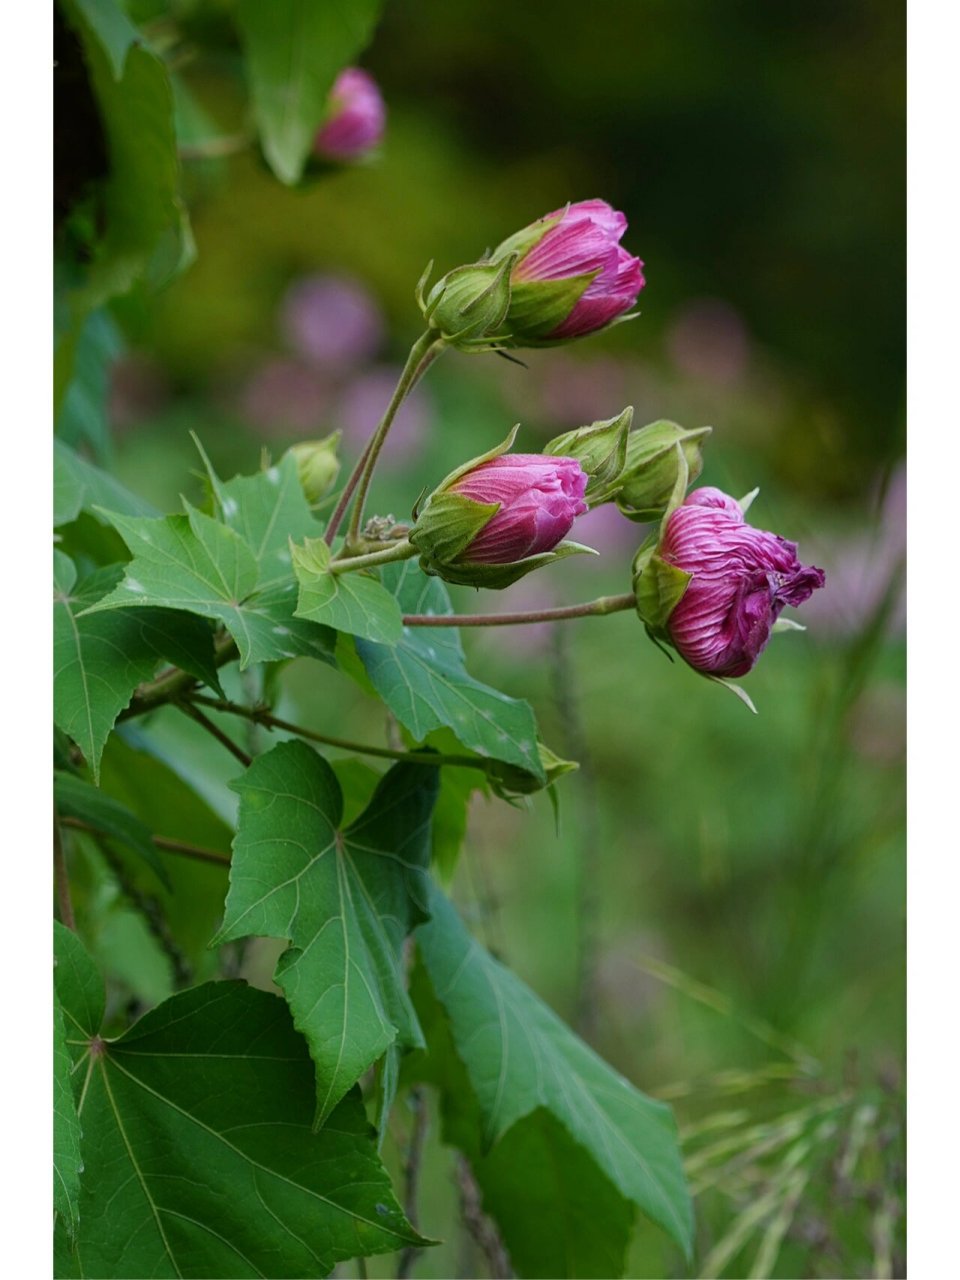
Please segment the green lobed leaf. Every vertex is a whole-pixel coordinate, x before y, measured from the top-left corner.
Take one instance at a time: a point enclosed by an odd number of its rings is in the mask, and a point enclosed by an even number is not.
[[[118,840],[136,852],[147,864],[165,887],[170,888],[165,868],[153,843],[149,829],[120,802],[72,773],[62,770],[54,770],[54,801],[57,813],[63,817],[72,817],[85,822],[104,835]]]
[[[106,309],[97,309],[87,316],[77,340],[72,375],[56,413],[55,430],[60,439],[71,445],[87,444],[100,461],[108,461],[112,452],[107,419],[107,402],[109,387],[109,369],[121,349],[120,334]]]
[[[438,998],[449,1018],[456,1050],[463,1061],[480,1109],[483,1143],[489,1149],[519,1121],[541,1107],[562,1124],[573,1140],[588,1154],[619,1194],[637,1205],[689,1253],[693,1232],[692,1211],[670,1108],[643,1095],[584,1044],[536,995],[472,939],[451,903],[433,886],[429,899],[430,921],[417,930],[417,945]]]
[[[150,504],[134,495],[109,474],[84,459],[62,440],[53,440],[54,466],[54,527],[71,522],[83,511],[98,515],[96,507],[106,507],[122,514],[136,516],[149,516],[157,514]]]
[[[107,141],[110,167],[102,195],[104,233],[95,250],[86,281],[74,299],[79,314],[114,296],[126,293],[148,271],[153,257],[168,236],[179,236],[184,214],[177,195],[179,174],[170,83],[163,61],[140,43],[133,43],[121,18],[105,19],[108,3],[111,12],[117,8],[110,0],[63,0],[65,14],[79,35]]]
[[[235,530],[187,505],[187,514],[154,519],[129,518],[112,512],[104,513],[123,538],[132,554],[119,587],[92,608],[97,611],[125,608],[157,607],[182,610],[221,621],[237,643],[241,668],[257,662],[304,656],[332,662],[334,637],[328,629],[294,617],[296,583],[292,579],[257,590],[259,568],[255,554]]]
[[[258,568],[258,585],[260,589],[289,581],[291,573],[291,555],[290,542],[315,536],[321,529],[312,515],[301,485],[295,457],[286,453],[278,463],[249,476],[237,476],[226,482],[221,481],[201,449],[218,510],[223,523],[237,532],[253,552]]]
[[[470,804],[475,793],[487,791],[486,779],[475,769],[449,766],[442,769],[438,795],[434,813],[431,862],[434,871],[443,884],[449,884],[453,876],[465,838]]]
[[[616,1189],[594,1160],[550,1111],[539,1107],[512,1126],[488,1154],[473,1167],[483,1193],[484,1209],[496,1219],[516,1269],[523,1277],[622,1277],[636,1212],[634,1205]]]
[[[103,985],[75,935],[59,929],[57,982],[77,1071],[84,1160],[77,1238],[72,1256],[60,1245],[60,1275],[181,1277],[321,1277],[342,1259],[427,1243],[408,1225],[377,1155],[357,1090],[344,1099],[319,1134],[310,1129],[314,1081],[310,1058],[282,1000],[238,982],[209,983],[167,999],[116,1041],[100,1037]],[[99,987],[99,1008],[92,998]]]
[[[329,570],[331,555],[330,549],[321,537],[292,548],[294,569],[299,583],[299,597],[296,615],[366,639],[392,645],[398,641],[403,633],[401,613],[395,597],[383,587],[377,577],[362,570],[333,575]]]
[[[115,0],[71,0],[74,6],[108,57],[115,80],[121,79],[129,50],[139,39],[139,33],[127,15]]]
[[[54,993],[54,1210],[72,1237],[76,1233],[78,1218],[78,1205],[82,1167],[80,1151],[80,1125],[71,1084],[72,1061],[67,1047],[63,1016],[59,1001]]]
[[[551,1112],[539,1106],[518,1121],[484,1154],[481,1111],[463,1063],[454,1046],[450,1024],[432,988],[421,960],[413,966],[410,988],[428,1047],[426,1053],[411,1053],[403,1065],[403,1083],[428,1082],[439,1091],[443,1141],[465,1154],[483,1194],[483,1208],[495,1218],[502,1238],[519,1275],[551,1277],[609,1277],[623,1275],[626,1251],[636,1214],[635,1207],[616,1190],[593,1159]]]
[[[62,552],[54,550],[54,719],[57,726],[77,743],[97,780],[102,749],[121,711],[128,705],[137,685],[151,677],[161,659],[173,662],[217,688],[217,677],[210,627],[187,614],[141,609],[92,614],[84,612],[115,585],[123,570],[119,567],[96,572],[77,585],[75,564]]]
[[[259,0],[238,0],[237,19],[245,51],[254,111],[266,159],[279,179],[289,185],[299,181],[314,138],[326,112],[328,95],[338,72],[353,61],[370,40],[382,6],[382,0],[325,0],[321,3],[306,3],[302,0],[272,0],[268,5]]]
[[[405,628],[400,642],[393,648],[358,639],[355,646],[371,683],[398,720],[420,743],[432,730],[449,726],[463,745],[485,757],[517,765],[533,774],[542,784],[545,780],[537,744],[537,731],[533,713],[527,702],[514,699],[472,678],[467,672],[457,628]],[[451,614],[448,592],[438,579],[426,576],[410,562],[383,568],[383,584],[394,593],[403,614]]]
[[[321,1124],[358,1077],[397,1040],[405,1047],[423,1044],[418,1024],[407,994],[402,956],[403,940],[412,927],[425,918],[431,817],[437,786],[436,768],[400,763],[383,776],[367,808],[349,827],[341,828],[343,796],[332,769],[318,753],[300,741],[289,741],[258,757],[234,787],[241,799],[223,928],[213,943],[254,935],[288,939],[291,945],[278,963],[276,976],[317,1066],[317,1122]]]

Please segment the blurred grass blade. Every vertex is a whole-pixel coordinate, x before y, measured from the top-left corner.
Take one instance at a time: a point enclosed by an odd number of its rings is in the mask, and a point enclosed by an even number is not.
[[[766,1229],[753,1265],[748,1275],[748,1280],[767,1280],[773,1273],[783,1239],[793,1220],[799,1202],[810,1176],[807,1171],[798,1170],[788,1184],[787,1193],[779,1210],[769,1223]]]
[[[814,1055],[798,1042],[782,1034],[764,1020],[737,1011],[731,998],[716,989],[693,978],[681,970],[647,955],[636,962],[644,972],[721,1015],[731,1019],[759,1040],[789,1057],[807,1073],[820,1074],[820,1064]]]

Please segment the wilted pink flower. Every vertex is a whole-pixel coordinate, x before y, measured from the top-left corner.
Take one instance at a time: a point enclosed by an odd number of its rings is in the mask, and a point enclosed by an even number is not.
[[[385,106],[377,84],[368,73],[358,68],[346,68],[337,78],[330,93],[330,115],[314,139],[313,149],[316,154],[337,161],[350,161],[360,159],[378,145],[382,137],[385,124]]]
[[[696,489],[669,518],[660,547],[661,558],[693,575],[680,601],[670,614],[666,625],[675,648],[692,667],[706,674],[723,677],[740,676],[751,670],[768,641],[773,625],[785,605],[800,606],[826,579],[821,569],[799,563],[796,544],[746,524],[738,502],[715,488]]]
[[[455,482],[448,490],[482,503],[500,503],[500,508],[474,538],[459,558],[462,562],[480,564],[506,564],[553,550],[569,531],[576,517],[588,509],[583,499],[588,478],[576,459],[538,455],[505,454],[479,465]]]
[[[524,335],[550,341],[583,336],[602,328],[632,308],[645,283],[641,260],[629,254],[619,243],[627,227],[627,218],[601,199],[576,202],[541,219],[541,223],[559,218],[521,255],[511,275],[514,297],[507,323],[514,333],[522,326]],[[569,280],[587,275],[594,276],[569,308],[563,305],[560,320],[551,310],[546,295],[538,315],[536,294],[522,286]],[[514,237],[520,250],[538,224]],[[511,251],[512,241],[507,241],[495,254]],[[539,331],[542,317],[549,315],[547,331]]]

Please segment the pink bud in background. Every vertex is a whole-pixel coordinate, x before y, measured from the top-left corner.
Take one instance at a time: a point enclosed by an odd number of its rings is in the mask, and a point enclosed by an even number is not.
[[[576,517],[588,511],[584,499],[587,477],[576,458],[506,454],[481,464],[454,483],[448,490],[484,504],[499,503],[500,507],[468,545],[459,558],[463,562],[482,564],[506,564],[553,550],[569,532]]]
[[[738,502],[717,489],[708,487],[694,491],[669,517],[660,545],[661,558],[693,576],[667,620],[667,630],[677,651],[695,670],[718,677],[742,676],[751,670],[770,638],[773,625],[785,605],[799,606],[826,582],[823,570],[799,563],[796,544],[746,524]]]
[[[368,73],[358,68],[346,68],[337,78],[330,93],[330,112],[326,122],[317,133],[313,146],[315,154],[336,161],[354,161],[362,158],[378,145],[383,136],[386,114],[384,102],[376,82]]]
[[[632,307],[645,284],[641,260],[629,254],[619,243],[627,227],[627,217],[602,200],[594,199],[572,204],[541,219],[544,224],[556,219],[520,258],[512,272],[511,283],[515,288],[515,304],[520,302],[521,291],[515,287],[567,280],[592,274],[592,278],[564,316],[545,333],[533,333],[539,339],[552,341],[583,336],[605,327]],[[508,316],[516,332],[519,308],[515,305]],[[522,320],[535,309],[524,300]],[[509,240],[495,252],[497,257],[512,244]]]

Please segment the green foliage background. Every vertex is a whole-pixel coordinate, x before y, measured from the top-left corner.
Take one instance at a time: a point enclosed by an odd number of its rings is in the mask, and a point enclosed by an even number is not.
[[[526,370],[489,357],[447,356],[423,386],[429,425],[417,447],[378,472],[375,508],[405,516],[420,491],[523,421],[520,446],[533,450],[580,418],[610,416],[632,402],[640,419],[714,425],[703,481],[737,493],[762,486],[751,519],[794,539],[829,580],[807,634],[776,639],[747,684],[760,718],[648,645],[630,615],[581,622],[549,633],[502,629],[463,636],[470,676],[534,704],[543,739],[582,768],[559,783],[560,822],[543,793],[513,808],[476,794],[450,892],[478,936],[617,1070],[676,1109],[698,1221],[693,1264],[636,1212],[595,1165],[585,1216],[567,1134],[538,1102],[503,1144],[482,1155],[476,1135],[496,1117],[461,1113],[431,1092],[431,1133],[423,1167],[419,1230],[445,1243],[419,1255],[416,1276],[485,1275],[485,1257],[459,1225],[452,1140],[467,1152],[521,1274],[605,1274],[628,1247],[625,1275],[901,1274],[903,1263],[904,819],[901,463],[904,383],[903,8],[893,3],[713,4],[706,0],[509,6],[388,3],[363,60],[389,102],[388,133],[378,162],[285,186],[303,153],[296,135],[225,158],[183,160],[181,177],[163,160],[164,95],[170,92],[181,146],[250,129],[243,3],[144,0],[126,7],[152,38],[144,49],[121,24],[91,76],[145,118],[112,144],[135,154],[128,187],[107,178],[107,249],[87,262],[96,219],[88,194],[107,170],[74,55],[58,85],[58,437],[120,478],[135,501],[69,454],[58,459],[57,504],[83,600],[102,599],[118,582],[90,581],[95,565],[127,559],[121,537],[142,521],[206,497],[191,430],[199,434],[219,476],[255,472],[262,445],[277,459],[294,440],[340,427],[336,396],[322,385],[303,412],[277,381],[273,414],[250,414],[243,393],[250,372],[291,355],[277,313],[288,286],[314,271],[352,277],[376,300],[389,334],[369,365],[397,364],[418,330],[412,287],[430,258],[444,271],[566,200],[603,196],[629,216],[626,244],[647,264],[639,321],[563,351],[528,353]],[[143,850],[176,810],[179,836],[227,854],[237,813],[236,762],[168,708],[106,745],[97,780],[140,821],[110,842],[122,876],[81,836],[71,866],[86,944],[107,981],[106,1012],[116,1030],[184,984],[228,974],[269,990],[281,946],[266,939],[207,952],[227,892],[224,868],[163,857],[164,885]],[[384,741],[382,706],[335,670],[324,645],[282,670],[277,714],[372,742]],[[122,644],[131,687],[163,658],[210,673],[202,633],[175,655],[150,608],[86,614],[94,653]],[[546,570],[502,595],[505,609],[627,590],[630,546],[612,544],[600,562]],[[413,1054],[382,1155],[396,1182],[410,1119],[407,1086],[444,1083]],[[550,1182],[542,1214],[577,1224],[562,1241],[532,1216],[511,1226],[511,1180]],[[373,789],[369,767],[329,751],[349,825]],[[455,844],[463,813],[442,791],[432,856]],[[69,731],[95,769],[106,731],[75,713]],[[262,673],[221,673],[231,698],[260,697]],[[420,969],[413,989],[421,1025],[441,1016]],[[61,779],[60,809],[90,820],[88,796]],[[57,646],[74,644],[80,606],[59,604]],[[261,727],[223,723],[252,752],[273,745]],[[496,607],[492,594],[453,589],[457,609]],[[75,1186],[77,1157],[66,1116],[63,1184]],[[98,7],[72,0],[62,8],[73,23]],[[142,908],[147,899],[163,906],[168,934]],[[370,1275],[393,1274],[392,1259],[371,1258]],[[263,558],[246,570],[269,593]]]

